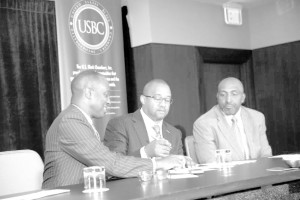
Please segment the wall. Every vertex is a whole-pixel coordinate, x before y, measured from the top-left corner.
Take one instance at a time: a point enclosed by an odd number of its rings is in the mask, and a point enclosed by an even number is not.
[[[209,5],[190,0],[128,0],[129,19],[129,23],[132,45],[134,47],[150,43],[156,43],[173,44],[197,46],[218,47],[242,49],[250,49],[250,44],[249,31],[247,15],[247,11],[243,12],[243,17],[244,25],[240,26],[230,26],[225,24],[223,10],[222,6]],[[150,23],[150,27],[144,28],[146,23]],[[151,37],[148,37],[148,31],[151,31]],[[144,10],[148,5],[148,12]]]
[[[249,12],[249,20],[251,40],[251,48],[253,49],[291,42],[295,41],[300,40],[300,0],[294,0],[296,1],[289,0],[291,1],[273,1],[271,4],[263,5],[259,7],[252,8]]]
[[[149,9],[149,4],[148,0],[129,0],[127,3],[128,11],[127,20],[130,32],[131,44],[132,47],[144,44],[150,43],[152,42],[150,18]]]
[[[195,0],[128,0],[127,3],[129,14],[128,18],[130,29],[132,47],[153,43],[173,44],[197,46],[214,47],[240,49],[254,49],[283,43],[300,40],[300,0],[280,0],[268,1],[258,7],[243,8],[243,26],[231,26],[225,24],[223,10],[222,6],[205,4]],[[289,6],[279,2],[293,2],[292,9],[284,9]]]

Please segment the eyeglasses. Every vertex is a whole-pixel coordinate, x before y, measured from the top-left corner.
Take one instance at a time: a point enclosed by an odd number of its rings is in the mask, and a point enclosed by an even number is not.
[[[163,99],[166,103],[171,104],[173,103],[173,99],[171,98],[163,98],[159,95],[150,96],[146,95],[143,95],[143,96],[154,99],[156,102],[161,103],[162,103]]]

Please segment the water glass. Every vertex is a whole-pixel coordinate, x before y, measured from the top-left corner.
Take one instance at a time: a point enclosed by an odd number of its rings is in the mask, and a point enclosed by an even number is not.
[[[227,162],[231,161],[231,150],[229,149],[217,149],[215,152],[216,163],[219,164],[225,164],[223,163]]]
[[[83,169],[84,181],[84,186],[85,192],[97,192],[109,190],[106,187],[105,171],[105,167],[103,166],[93,166],[91,167],[87,167]]]

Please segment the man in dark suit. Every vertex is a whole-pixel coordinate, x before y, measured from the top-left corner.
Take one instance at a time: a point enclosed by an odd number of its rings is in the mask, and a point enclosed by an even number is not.
[[[244,102],[246,97],[242,83],[238,79],[231,77],[223,79],[220,83],[219,82],[217,96],[218,104],[206,113],[201,116],[194,122],[193,133],[195,140],[195,147],[198,160],[201,163],[215,162],[215,151],[218,149],[231,149],[231,158],[228,160],[240,160],[255,159],[261,157],[272,156],[272,151],[267,139],[266,133],[265,116],[260,112],[240,105]]]
[[[145,158],[161,157],[165,157],[171,154],[177,154],[182,155],[183,153],[181,137],[181,131],[163,120],[168,113],[172,100],[170,87],[166,82],[160,79],[154,79],[147,83],[143,89],[143,93],[140,97],[140,102],[142,103],[142,107],[133,113],[124,115],[110,120],[107,126],[104,139],[104,144],[110,148],[110,150],[122,153],[122,154]]]
[[[144,159],[127,156],[118,153],[112,152],[101,142],[99,134],[93,125],[92,118],[99,118],[105,115],[109,99],[109,88],[108,83],[105,78],[95,71],[88,70],[80,73],[75,77],[71,84],[72,96],[71,101],[71,105],[56,118],[49,129],[46,136],[45,160],[43,188],[51,188],[73,184],[83,183],[83,168],[90,166],[104,166],[107,173],[113,176],[124,177],[130,177],[137,176],[138,171],[159,169],[160,168],[167,169],[182,165],[183,159],[178,156],[172,156],[156,161],[149,159]]]

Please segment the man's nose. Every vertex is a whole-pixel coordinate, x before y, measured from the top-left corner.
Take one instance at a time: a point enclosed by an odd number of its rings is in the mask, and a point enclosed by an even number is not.
[[[158,104],[162,106],[166,106],[167,102],[166,103],[166,99],[162,99],[160,103]]]
[[[231,95],[227,95],[226,98],[226,102],[229,103],[230,103],[232,99]]]

